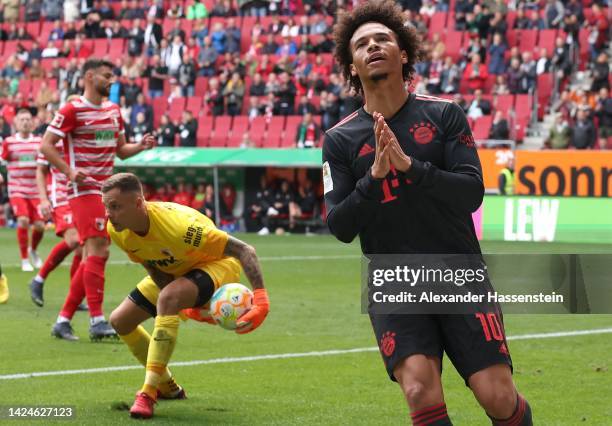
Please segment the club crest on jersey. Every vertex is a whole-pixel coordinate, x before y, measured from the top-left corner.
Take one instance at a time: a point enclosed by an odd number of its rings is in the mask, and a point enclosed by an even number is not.
[[[98,231],[103,231],[105,228],[105,219],[103,218],[95,218],[95,226]]]
[[[417,143],[422,145],[430,143],[433,139],[435,135],[437,129],[434,125],[428,122],[421,122],[416,124],[415,124],[410,128],[410,132],[414,139]]]
[[[390,357],[395,350],[396,343],[395,338],[396,333],[390,331],[386,331],[380,341],[380,346],[381,350],[385,356]]]
[[[56,128],[61,128],[65,118],[64,115],[58,112],[56,112],[53,119],[49,125]]]

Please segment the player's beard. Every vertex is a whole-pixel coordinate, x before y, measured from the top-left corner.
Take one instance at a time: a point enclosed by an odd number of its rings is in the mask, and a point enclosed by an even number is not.
[[[99,86],[98,88],[98,92],[101,96],[106,97],[108,97],[110,93],[110,86]]]

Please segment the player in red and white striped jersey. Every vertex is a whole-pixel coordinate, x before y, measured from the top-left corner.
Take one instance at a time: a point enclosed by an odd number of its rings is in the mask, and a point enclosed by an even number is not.
[[[115,155],[123,159],[155,146],[155,137],[146,134],[140,143],[127,144],[123,122],[118,105],[103,100],[108,94],[114,77],[112,71],[114,66],[111,62],[90,58],[83,66],[82,73],[85,87],[84,94],[78,99],[67,102],[56,114],[44,135],[41,150],[50,163],[70,179],[68,197],[75,224],[84,247],[83,261],[71,281],[70,291],[53,332],[58,337],[72,333],[70,321],[80,301],[80,297],[84,290],[90,310],[90,338],[95,339],[117,335],[105,319],[102,308],[104,288],[104,270],[109,251],[109,238],[106,232],[106,214],[101,199],[102,182],[112,175]],[[55,146],[60,139],[64,140],[64,159]]]
[[[69,206],[67,194],[69,181],[67,177],[49,164],[45,157],[39,153],[37,161],[36,177],[40,201],[40,212],[46,220],[53,219],[56,233],[63,240],[54,246],[37,275],[33,279],[30,284],[31,298],[35,304],[42,307],[44,303],[43,294],[43,286],[48,274],[56,268],[72,251],[76,249],[69,275],[73,277],[81,262],[81,252],[79,235],[73,220],[72,211]],[[56,146],[59,152],[63,154],[63,143],[61,140]]]
[[[32,265],[28,259],[28,228],[33,224],[31,243],[29,249],[29,255],[35,267],[40,268],[43,263],[37,254],[36,249],[44,234],[44,224],[38,209],[39,200],[35,177],[36,173],[36,158],[41,142],[41,137],[32,135],[33,124],[31,112],[26,109],[20,109],[15,117],[14,122],[17,133],[3,141],[1,156],[7,163],[8,179],[8,192],[10,203],[17,221],[17,238],[20,250],[23,271],[33,271]]]

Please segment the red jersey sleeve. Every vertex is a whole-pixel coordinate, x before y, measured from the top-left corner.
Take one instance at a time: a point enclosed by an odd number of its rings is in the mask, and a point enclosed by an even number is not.
[[[121,113],[119,106],[117,106],[118,116],[119,130],[119,134],[125,134],[125,127],[123,117]]]
[[[1,158],[6,161],[8,161],[9,157],[9,153],[8,144],[6,141],[2,141],[2,143],[0,151],[0,158]]]
[[[74,106],[70,102],[67,103],[61,108],[56,112],[53,119],[47,128],[47,130],[63,138],[69,133],[76,127],[76,116]]]

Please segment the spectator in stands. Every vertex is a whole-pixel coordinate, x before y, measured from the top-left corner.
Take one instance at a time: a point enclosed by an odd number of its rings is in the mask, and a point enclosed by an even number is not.
[[[153,55],[151,58],[151,62],[148,68],[146,69],[145,74],[148,78],[149,82],[148,89],[149,87],[149,96],[152,100],[163,95],[164,81],[169,78],[168,69],[165,65],[161,63],[159,55]]]
[[[185,110],[182,114],[182,119],[181,123],[178,127],[179,135],[179,146],[184,147],[196,147],[196,140],[198,124],[191,111]]]
[[[508,89],[511,94],[515,94],[520,93],[521,89],[521,81],[522,75],[520,59],[514,58],[510,61],[510,65],[506,72],[506,78]]]
[[[557,37],[555,43],[555,47],[551,63],[553,71],[556,72],[558,77],[562,79],[566,77],[570,74],[572,66],[568,45],[564,41],[562,37]]]
[[[173,197],[172,202],[186,206],[191,206],[193,202],[193,189],[191,184],[186,184],[182,181],[177,184],[177,190]]]
[[[7,38],[9,40],[31,40],[34,38],[26,31],[26,27],[22,25],[18,26],[14,23],[11,23]]]
[[[255,17],[257,16],[262,17],[267,15],[267,11],[268,3],[266,0],[240,0],[237,2],[243,16],[251,16]]]
[[[333,35],[331,31],[329,31],[324,34],[324,39],[319,43],[315,45],[315,53],[332,53],[335,47],[335,43],[333,39]]]
[[[186,55],[183,57],[183,61],[178,70],[178,82],[181,87],[183,96],[188,97],[194,96],[195,92],[196,72],[196,68],[194,63],[192,59]]]
[[[3,12],[4,22],[15,22],[19,19],[19,14],[20,0],[2,0],[2,4],[4,7]]]
[[[520,93],[532,93],[535,89],[537,78],[537,63],[533,58],[531,52],[525,51],[522,55],[522,62],[519,68],[520,70]]]
[[[200,47],[204,45],[204,38],[208,35],[207,20],[198,20],[194,23],[192,31],[191,36],[196,38],[197,42]]]
[[[144,31],[141,27],[141,23],[140,19],[134,19],[132,26],[128,33],[127,51],[128,50],[128,55],[136,57],[141,55],[143,50],[144,40]]]
[[[177,79],[172,77],[169,81],[170,85],[170,93],[167,99],[169,105],[174,99],[179,98],[183,98],[183,93],[182,88],[178,83]]]
[[[127,106],[132,106],[137,101],[138,95],[142,94],[142,90],[140,86],[136,81],[136,77],[133,76],[129,78],[128,83],[123,86],[122,92],[126,99]]]
[[[509,139],[510,134],[508,121],[504,117],[503,112],[498,109],[495,113],[494,118],[492,122],[488,137],[490,139],[505,140]]]
[[[283,179],[280,184],[279,189],[275,191],[272,197],[272,209],[268,209],[268,215],[272,219],[279,218],[289,218],[289,228],[293,228],[295,225],[295,217],[290,214],[290,204],[294,201],[294,196],[291,190],[290,184],[287,180]],[[286,230],[280,225],[276,230],[276,234],[282,234]]]
[[[477,37],[472,37],[470,40],[466,50],[465,49],[463,60],[466,64],[470,61],[470,59],[474,54],[478,54],[480,58],[480,63],[485,63],[487,54],[487,50],[481,39]]]
[[[249,105],[248,109],[247,114],[250,120],[261,115],[262,115],[262,107],[260,104],[259,98],[254,96],[250,96],[252,97],[249,97]]]
[[[315,106],[311,103],[306,95],[302,95],[299,100],[298,107],[297,105],[296,115],[301,115],[303,116],[308,113],[311,114],[316,114],[316,110]]]
[[[299,19],[298,31],[298,35],[309,35],[311,32],[311,28],[308,22],[308,16],[306,15],[301,15]]]
[[[458,91],[459,85],[459,81],[461,77],[461,72],[458,66],[456,65],[451,56],[447,56],[444,61],[444,65],[440,75],[440,87],[442,93],[453,93]]]
[[[226,33],[223,27],[223,24],[219,22],[215,23],[211,32],[211,37],[212,45],[217,52],[222,56],[226,51]]]
[[[320,138],[320,128],[315,122],[311,113],[306,113],[303,117],[303,119],[297,129],[295,137],[296,147],[299,148],[312,148],[318,145],[318,142]]]
[[[491,103],[487,100],[482,98],[482,90],[479,89],[474,92],[474,99],[470,103],[467,109],[467,116],[473,119],[476,119],[485,115],[490,115],[491,111]]]
[[[467,113],[467,110],[469,106],[467,102],[461,93],[455,93],[453,97],[453,102],[460,106],[463,111]]]
[[[513,156],[507,157],[506,165],[500,172],[498,179],[498,188],[500,195],[513,195],[514,193],[515,170],[514,169],[514,160]]]
[[[219,80],[214,77],[209,80],[209,86],[205,96],[205,101],[212,115],[215,116],[224,115],[224,97],[222,92],[220,88]]]
[[[97,12],[93,11],[87,15],[83,29],[86,38],[90,39],[95,38],[104,38],[106,34],[104,30],[101,25],[101,17]]]
[[[213,46],[211,36],[204,37],[204,43],[202,47],[199,52],[198,57],[199,75],[209,77],[214,76],[216,72],[215,66],[218,56],[218,52]]]
[[[557,114],[555,117],[555,121],[553,125],[550,130],[549,135],[544,145],[549,148],[554,149],[566,149],[569,145],[571,137],[571,129],[568,122],[564,118],[562,114]]]
[[[141,7],[140,3],[142,3],[138,0],[131,0],[130,5],[130,9],[131,13],[129,15],[127,19],[133,20],[136,19],[145,19],[146,11],[144,7]]]
[[[161,25],[156,22],[155,16],[148,15],[147,18],[147,25],[144,32],[144,45],[146,49],[147,56],[152,56],[159,49],[163,35],[163,30]]]
[[[504,43],[505,43],[506,32],[508,28],[508,24],[506,20],[505,14],[499,11],[495,11],[493,16],[490,22],[489,32],[494,35],[496,34],[500,34]]]
[[[432,52],[432,56],[427,73],[428,78],[426,84],[427,92],[431,94],[437,94],[441,93],[441,79],[442,73],[444,69],[444,64],[440,55],[440,52],[435,50]]]
[[[63,40],[64,36],[64,31],[62,27],[62,22],[58,20],[53,23],[53,27],[50,33],[49,32],[49,36],[48,40],[51,41]]]
[[[227,84],[223,90],[223,95],[225,98],[226,106],[227,110],[227,114],[231,116],[239,115],[242,108],[242,104],[245,93],[245,86],[243,81],[239,73],[235,72],[232,75],[231,80]]]
[[[42,15],[46,21],[57,21],[62,18],[63,10],[63,0],[45,0],[42,5],[42,10],[41,8]]]
[[[164,147],[175,147],[175,137],[178,131],[178,129],[167,114],[163,114],[160,119],[160,127],[157,132],[158,138],[158,145]]]
[[[270,228],[268,212],[272,203],[272,192],[267,183],[265,174],[260,176],[260,186],[255,194],[255,198],[252,204],[245,208],[245,217],[256,221],[259,230],[258,235],[266,235],[270,233],[269,226]]]
[[[95,10],[100,16],[102,20],[111,20],[115,18],[115,15],[113,10],[111,6],[110,5],[108,0],[101,0],[97,6],[96,6]]]
[[[278,104],[274,93],[270,92],[267,96],[265,100],[260,107],[260,111],[264,111],[262,115],[268,118],[272,117],[274,115],[279,115]]]
[[[492,89],[492,94],[495,95],[505,95],[510,93],[506,82],[506,78],[503,74],[501,75],[497,75],[496,78],[495,83]]]
[[[540,15],[539,10],[535,9],[533,9],[529,11],[528,28],[531,29],[541,30],[546,28],[546,24]]]
[[[39,21],[41,17],[42,4],[42,0],[28,0],[25,4],[25,22],[32,22]]]
[[[312,16],[311,21],[310,34],[316,35],[325,34],[329,29],[328,25],[326,21],[322,15],[317,13]]]
[[[612,149],[612,145],[609,144],[612,136],[612,99],[609,95],[609,88],[605,87],[601,87],[598,94],[595,110],[595,114],[598,118],[599,122],[598,137],[599,135],[599,144],[600,148]]]
[[[489,73],[497,75],[504,74],[505,70],[505,53],[507,49],[505,42],[503,41],[502,34],[496,32],[493,36],[493,40],[488,50],[490,60],[489,63]]]
[[[283,39],[282,43],[277,49],[275,53],[277,56],[284,55],[296,55],[297,53],[297,47],[296,43],[292,40],[290,36],[284,36]]]
[[[536,63],[536,74],[539,75],[550,72],[551,62],[546,48],[542,47],[539,51],[539,57]]]
[[[153,113],[152,108],[146,101],[144,94],[142,92],[137,95],[135,103],[132,106],[130,118],[130,123],[135,123],[137,114],[142,113],[144,114],[145,120],[149,127],[152,127],[153,123]]]
[[[129,37],[129,33],[127,29],[122,25],[120,21],[116,20],[113,20],[110,25],[106,27],[105,32],[105,37],[112,39],[125,39]]]
[[[590,149],[594,147],[597,138],[594,124],[589,115],[589,111],[588,107],[583,105],[578,110],[576,120],[573,126],[570,142],[571,146],[577,149]]]
[[[11,136],[12,135],[12,131],[11,127],[6,121],[3,115],[0,114],[0,138],[5,139]]]
[[[215,16],[220,17],[233,17],[238,16],[236,9],[232,5],[231,0],[222,0],[224,1],[217,2],[211,11],[210,16],[213,17]]]
[[[321,94],[320,110],[322,117],[322,127],[324,131],[329,129],[339,122],[340,114],[340,106],[337,98],[335,94],[330,92],[325,95]]]
[[[256,146],[254,142],[251,138],[249,132],[245,132],[242,136],[240,144],[240,148],[255,148]]]
[[[307,178],[298,186],[297,193],[295,199],[296,206],[294,208],[296,218],[300,218],[306,216],[312,217],[316,209],[318,200],[311,180]]]
[[[299,25],[294,21],[296,20],[292,17],[288,17],[290,18],[285,22],[281,31],[281,36],[285,38],[288,37],[297,37],[299,34]]]
[[[485,85],[486,81],[488,77],[488,73],[485,65],[481,63],[480,55],[474,53],[471,57],[471,61],[466,67],[463,76],[464,79],[467,80],[469,89],[473,92],[478,89],[483,89]]]
[[[215,210],[214,189],[212,184],[207,184],[205,188],[205,197],[204,204],[199,211],[207,216],[214,222],[216,217]]]
[[[591,6],[592,16],[589,22],[591,31],[589,38],[589,42],[591,58],[594,60],[600,52],[602,52],[610,40],[610,28],[609,15],[604,12],[599,4],[593,3]]]
[[[138,143],[143,139],[145,134],[152,132],[152,128],[148,122],[144,113],[141,111],[136,114],[135,122],[132,122],[131,130],[132,129],[131,135],[132,133],[133,142]]]
[[[264,96],[265,94],[266,87],[266,83],[263,81],[262,76],[260,73],[256,72],[253,76],[253,77],[251,85],[249,89],[249,96]]]
[[[565,10],[564,6],[562,2],[558,0],[547,0],[546,5],[544,9],[544,15],[546,19],[546,26],[550,29],[559,27],[562,20],[564,16]]]
[[[603,88],[609,89],[610,87],[609,79],[610,75],[610,69],[609,65],[608,56],[604,51],[598,55],[597,60],[592,69],[592,78],[593,78],[591,86],[590,91],[595,92],[599,92]]]
[[[130,134],[129,125],[132,123],[130,122],[131,116],[131,108],[132,107],[127,104],[125,96],[120,96],[119,103],[120,112],[123,119],[125,123],[127,128],[126,130],[126,134]]]
[[[205,193],[206,184],[201,182],[197,184],[196,190],[193,196],[190,207],[191,207],[196,210],[199,210],[204,206],[206,194]]]
[[[189,20],[204,19],[208,17],[209,13],[206,7],[206,5],[199,0],[191,0],[192,4],[187,7],[186,18]]]
[[[185,54],[186,47],[181,38],[177,33],[173,38],[172,42],[169,46],[165,57],[169,75],[170,75],[176,78],[178,76],[178,72],[179,68],[183,62],[183,58]]]
[[[287,72],[282,72],[279,77],[279,86],[274,95],[278,98],[279,110],[279,115],[293,115],[294,108],[295,102],[296,88],[290,76]]]
[[[182,2],[172,2],[171,6],[170,7],[167,11],[166,13],[166,17],[172,19],[178,19],[183,17],[183,9],[181,5]]]

